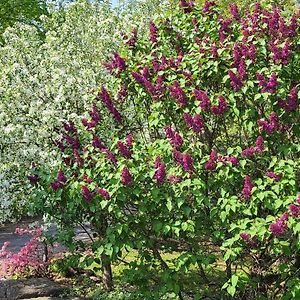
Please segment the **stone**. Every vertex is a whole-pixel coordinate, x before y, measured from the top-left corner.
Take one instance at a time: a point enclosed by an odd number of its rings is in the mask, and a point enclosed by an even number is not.
[[[57,283],[49,279],[45,278],[31,278],[24,280],[12,280],[0,281],[0,300],[10,300],[25,299],[29,299],[41,297],[58,297],[68,291],[68,288],[65,286]]]

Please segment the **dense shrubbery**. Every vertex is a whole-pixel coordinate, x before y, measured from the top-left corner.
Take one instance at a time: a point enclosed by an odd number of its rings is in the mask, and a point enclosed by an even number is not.
[[[299,13],[288,17],[277,7],[263,7],[256,3],[242,19],[234,3],[230,7],[231,15],[225,19],[213,2],[206,1],[202,8],[192,2],[180,1],[180,6],[166,18],[151,21],[149,25],[150,39],[137,36],[135,30],[125,40],[126,47],[119,53],[114,53],[110,62],[104,63],[113,75],[109,87],[101,86],[90,111],[80,123],[63,123],[62,138],[56,142],[62,153],[62,165],[50,175],[48,170],[36,170],[28,179],[37,186],[34,206],[36,210],[53,216],[66,226],[89,220],[100,239],[93,239],[94,254],[101,258],[105,286],[110,289],[112,282],[110,264],[125,252],[135,248],[138,254],[125,272],[128,281],[144,287],[145,297],[152,298],[151,285],[162,294],[174,291],[182,300],[189,291],[180,275],[197,270],[199,278],[192,278],[199,286],[199,297],[204,297],[208,287],[221,297],[232,296],[245,299],[287,299],[299,297],[300,291],[299,273],[300,261],[299,246],[300,216],[299,181],[300,148],[299,113]],[[212,280],[220,270],[217,265],[224,267],[225,276],[218,281]],[[165,261],[163,254],[178,253]]]
[[[0,190],[0,223],[24,216],[24,208],[29,196],[30,187],[27,183],[25,175],[34,163],[52,166],[57,162],[56,148],[52,141],[58,137],[58,124],[65,119],[78,119],[89,106],[93,97],[92,91],[109,77],[101,62],[106,59],[110,51],[118,48],[120,41],[120,30],[129,30],[136,25],[141,33],[147,29],[147,21],[149,17],[163,10],[168,4],[164,1],[153,0],[150,4],[144,4],[137,1],[125,1],[121,9],[111,7],[108,1],[96,1],[78,0],[61,10],[54,9],[49,11],[49,15],[41,17],[38,27],[43,28],[44,38],[42,39],[36,27],[19,23],[7,29],[3,35],[5,42],[4,46],[0,48]]]

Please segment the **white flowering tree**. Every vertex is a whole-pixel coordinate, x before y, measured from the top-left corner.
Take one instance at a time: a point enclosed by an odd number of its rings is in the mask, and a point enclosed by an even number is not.
[[[139,34],[144,34],[148,26],[148,19],[163,10],[170,2],[149,1],[138,1],[122,2],[118,8],[112,8],[109,2],[100,2],[78,1],[66,6],[63,10],[55,10],[51,12],[50,16],[42,18],[43,26],[47,30],[45,40],[41,39],[38,30],[32,26],[17,23],[13,28],[8,28],[4,34],[5,44],[0,50],[0,223],[9,219],[17,217],[22,214],[28,199],[30,185],[27,178],[35,164],[44,164],[46,168],[55,165],[57,155],[54,149],[53,141],[57,138],[61,128],[56,127],[67,118],[79,118],[90,105],[95,91],[109,76],[102,63],[109,59],[108,54],[120,44],[121,32],[129,32],[135,27],[139,28]]]

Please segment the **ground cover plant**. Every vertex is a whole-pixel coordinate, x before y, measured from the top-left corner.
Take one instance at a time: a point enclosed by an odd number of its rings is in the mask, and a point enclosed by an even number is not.
[[[149,37],[138,36],[136,29],[124,37],[124,48],[112,54],[110,60],[102,63],[112,75],[109,84],[100,86],[96,93],[93,105],[80,122],[64,122],[61,126],[62,137],[55,142],[61,151],[61,165],[50,172],[39,166],[29,174],[29,180],[35,187],[33,208],[54,218],[67,229],[71,240],[73,223],[90,221],[96,235],[90,236],[93,253],[86,263],[98,262],[106,289],[113,289],[112,263],[122,259],[125,252],[136,251],[136,255],[123,272],[129,283],[139,287],[145,299],[156,299],[173,292],[180,300],[192,295],[189,284],[181,278],[183,274],[194,274],[190,281],[197,281],[199,289],[193,296],[200,298],[214,294],[223,299],[297,299],[300,294],[299,218],[300,214],[299,179],[300,152],[299,105],[300,52],[299,13],[289,14],[279,7],[255,3],[242,18],[235,4],[230,5],[230,16],[223,17],[214,2],[206,1],[202,7],[193,2],[180,1],[177,9],[149,23]],[[218,275],[220,268],[211,268],[221,264],[224,277]]]

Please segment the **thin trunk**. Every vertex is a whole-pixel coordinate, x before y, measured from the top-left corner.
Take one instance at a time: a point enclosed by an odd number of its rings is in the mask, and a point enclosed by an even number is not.
[[[102,254],[101,256],[102,266],[102,273],[103,271],[102,281],[106,290],[111,290],[113,286],[113,281],[111,263],[110,258],[106,254]]]

